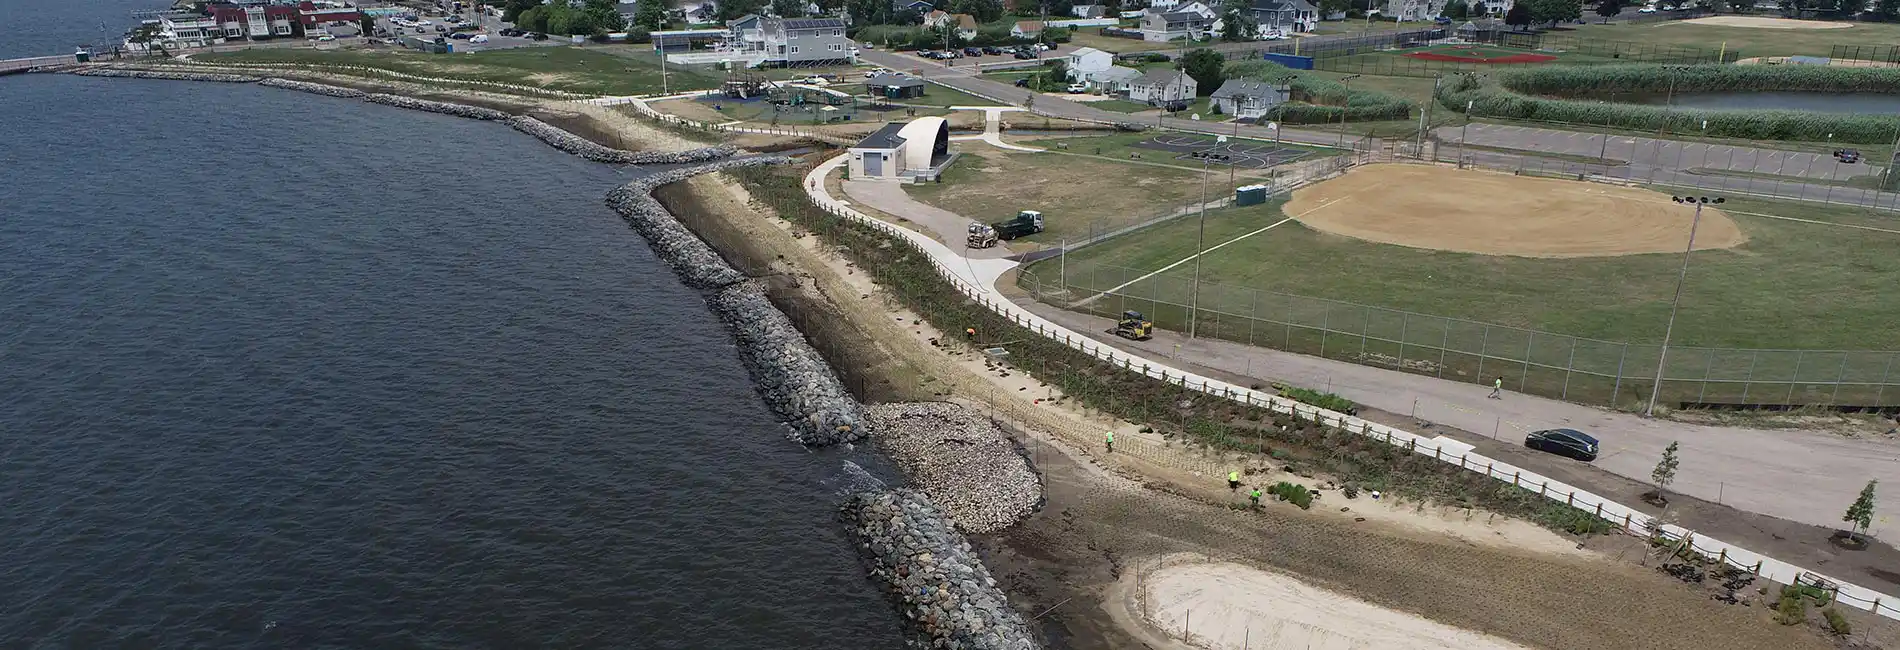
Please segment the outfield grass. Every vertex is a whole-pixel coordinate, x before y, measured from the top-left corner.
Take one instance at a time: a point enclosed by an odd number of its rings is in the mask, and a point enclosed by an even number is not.
[[[1200,335],[1464,381],[1479,381],[1505,374],[1512,389],[1580,402],[1628,407],[1646,400],[1681,258],[1669,253],[1599,258],[1539,259],[1452,253],[1373,243],[1323,233],[1291,221],[1211,252],[1201,260]],[[1867,404],[1900,402],[1900,386],[1887,389],[1892,356],[1878,351],[1900,349],[1900,302],[1889,299],[1900,274],[1900,235],[1786,221],[1756,214],[1895,228],[1900,219],[1862,209],[1733,198],[1724,207],[1752,239],[1736,249],[1697,251],[1684,289],[1662,398],[1667,402]],[[1077,251],[1062,261],[1037,262],[1021,275],[1024,286],[1048,292],[1061,264],[1071,289],[1055,294],[1071,302],[1140,278],[1196,252],[1196,223],[1185,219]],[[1190,265],[1184,265],[1077,308],[1108,316],[1124,309],[1142,309],[1164,329],[1186,330]],[[1209,246],[1284,220],[1278,201],[1261,206],[1211,211],[1205,227]],[[1837,376],[1866,384],[1835,386]]]
[[[1402,23],[1391,21],[1374,20],[1369,22],[1363,19],[1357,20],[1347,20],[1335,21],[1320,21],[1312,33],[1318,35],[1355,34],[1430,29],[1434,24],[1426,22],[1412,22]]]
[[[1613,341],[1652,343],[1660,341],[1681,257],[1674,254],[1558,259],[1542,259],[1451,253],[1368,242],[1313,231],[1294,222],[1203,257],[1203,282],[1370,304],[1388,308]],[[1731,215],[1751,239],[1736,249],[1696,252],[1684,291],[1673,342],[1700,346],[1828,349],[1900,349],[1900,301],[1891,300],[1892,288],[1900,283],[1900,236],[1738,214]],[[1176,224],[1084,249],[1069,257],[1069,264],[1096,263],[1153,271],[1194,253],[1194,225]],[[1858,208],[1735,198],[1723,206],[1733,212],[1768,214],[1900,229],[1900,220]],[[1277,205],[1223,211],[1221,220],[1210,219],[1208,242],[1216,242],[1283,217]]]
[[[623,95],[658,92],[662,88],[661,71],[656,59],[609,53],[605,49],[560,46],[493,50],[464,54],[428,54],[404,50],[343,50],[265,49],[195,55],[193,59],[206,62],[281,63],[370,67],[415,75],[517,84],[588,94]],[[717,78],[689,69],[669,69],[666,76],[667,87],[676,91],[716,87]]]
[[[1783,56],[1795,55],[1830,56],[1833,45],[1887,45],[1900,41],[1900,24],[1859,22],[1845,29],[1801,30],[1714,26],[1668,21],[1642,24],[1572,25],[1563,33],[1580,37],[1640,42],[1646,44],[1691,46],[1721,49],[1725,44],[1728,52],[1738,52],[1744,57]]]
[[[1140,154],[1141,160],[1152,163],[1198,168],[1198,163],[1173,159],[1175,155],[1159,150],[1132,146],[1155,137],[1155,133],[1137,132],[1101,136],[1051,138],[1029,141],[1023,144],[1049,149],[1062,145],[1067,145],[1067,152],[1074,154],[1101,156],[1119,161],[1131,159],[1131,154]],[[1344,152],[1337,149],[1311,147],[1287,143],[1281,143],[1274,146],[1309,152],[1308,160],[1318,157],[1340,155]],[[1240,170],[1242,176],[1265,177],[1270,173],[1263,170]],[[1269,141],[1241,140],[1249,144],[1274,144]],[[1203,136],[1211,140],[1214,136]],[[1223,167],[1221,173],[1226,174]]]

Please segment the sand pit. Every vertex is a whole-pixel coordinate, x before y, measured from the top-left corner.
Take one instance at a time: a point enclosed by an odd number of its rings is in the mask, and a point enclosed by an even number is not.
[[[1409,650],[1527,650],[1522,646],[1474,631],[1444,625],[1413,614],[1381,607],[1338,593],[1308,585],[1290,577],[1233,563],[1185,563],[1164,567],[1144,576],[1140,586],[1148,620],[1177,639],[1184,629],[1191,644],[1214,650],[1372,650],[1402,648]]]
[[[1314,230],[1365,240],[1418,248],[1521,257],[1562,258],[1680,252],[1687,243],[1693,208],[1673,203],[1668,195],[1638,188],[1421,165],[1383,164],[1359,167],[1343,176],[1295,191],[1284,211]],[[1705,208],[1694,246],[1699,250],[1731,248],[1748,240],[1735,222],[1718,210]]]
[[[1676,24],[1695,24],[1728,27],[1737,27],[1767,29],[1806,30],[1840,29],[1852,27],[1852,23],[1815,21],[1753,16],[1715,16],[1677,21]]]

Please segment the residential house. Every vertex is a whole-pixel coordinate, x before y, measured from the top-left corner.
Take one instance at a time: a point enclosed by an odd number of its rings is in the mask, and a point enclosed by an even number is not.
[[[1011,30],[1011,36],[1022,39],[1033,39],[1039,37],[1043,29],[1043,22],[1031,20],[1029,21],[1017,21]]]
[[[1107,11],[1105,5],[1095,4],[1078,4],[1071,7],[1071,13],[1074,17],[1086,19],[1102,18],[1107,16]]]
[[[1175,7],[1190,0],[1151,0],[1148,5],[1147,10],[1148,14],[1163,13],[1173,11]]]
[[[184,47],[200,47],[219,42],[226,37],[217,20],[211,16],[188,12],[168,12],[158,16],[159,31],[155,39],[156,44],[171,48]]]
[[[1249,9],[1250,15],[1262,34],[1275,33],[1283,34],[1310,32],[1315,29],[1319,18],[1319,9],[1307,0],[1252,0]]]
[[[979,23],[971,14],[953,14],[952,17],[955,20],[958,37],[967,40],[974,39],[978,33]]]
[[[1241,79],[1229,79],[1210,96],[1210,100],[1220,113],[1242,119],[1256,119],[1266,114],[1273,108],[1288,100],[1288,92],[1265,82]]]
[[[1392,17],[1401,22],[1416,21],[1429,21],[1442,13],[1447,0],[1385,0],[1379,10],[1381,17]]]
[[[921,25],[926,28],[933,29],[939,28],[951,22],[951,14],[942,10],[932,10],[921,17]]]
[[[1154,42],[1166,42],[1179,39],[1202,39],[1211,31],[1213,20],[1198,12],[1190,11],[1172,11],[1163,13],[1150,13],[1142,19],[1140,30],[1145,41]]]
[[[895,15],[900,15],[906,12],[915,12],[920,15],[933,11],[934,7],[928,0],[891,0],[892,13]]]
[[[723,49],[738,58],[757,61],[759,65],[774,67],[796,67],[826,63],[855,62],[853,43],[845,36],[846,23],[840,18],[806,18],[784,19],[749,14],[727,23],[728,31]]]
[[[1063,56],[1066,64],[1068,77],[1075,81],[1087,82],[1091,80],[1092,75],[1106,71],[1114,66],[1114,55],[1092,47],[1080,47],[1069,52]]]
[[[1128,100],[1156,106],[1164,106],[1172,104],[1184,104],[1190,102],[1197,96],[1197,83],[1193,78],[1178,70],[1168,69],[1149,71],[1127,84]]]
[[[204,12],[216,22],[215,29],[221,32],[224,38],[243,38],[249,40],[269,39],[275,37],[291,37],[300,32],[301,21],[297,14],[298,7],[290,5],[252,5],[242,6],[230,3],[213,3],[205,5]]]
[[[1130,84],[1141,77],[1143,73],[1138,69],[1120,66],[1112,66],[1107,70],[1091,74],[1086,82],[1092,87],[1107,93],[1120,93],[1125,92]]]
[[[1218,20],[1219,13],[1214,7],[1202,2],[1195,1],[1193,2],[1186,2],[1178,5],[1171,11],[1178,12],[1191,12],[1196,13],[1211,21]]]

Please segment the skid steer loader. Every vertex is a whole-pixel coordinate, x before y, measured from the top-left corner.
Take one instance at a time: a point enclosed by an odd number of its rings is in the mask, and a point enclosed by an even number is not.
[[[1132,340],[1144,341],[1152,338],[1153,323],[1145,318],[1140,312],[1131,310],[1123,312],[1122,317],[1110,332],[1118,336]]]

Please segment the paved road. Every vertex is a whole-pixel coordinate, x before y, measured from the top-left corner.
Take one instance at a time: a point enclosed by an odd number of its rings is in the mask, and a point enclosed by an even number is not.
[[[1840,514],[1870,478],[1888,485],[1900,480],[1900,440],[1850,439],[1828,433],[1707,426],[1648,419],[1555,400],[1513,393],[1496,400],[1488,399],[1488,387],[1209,339],[1189,339],[1175,332],[1158,330],[1153,341],[1132,342],[1106,335],[1094,335],[1098,340],[1156,358],[1170,358],[1229,373],[1331,391],[1370,407],[1403,415],[1415,412],[1419,419],[1507,440],[1520,440],[1527,431],[1568,426],[1594,433],[1603,441],[1597,467],[1645,483],[1663,449],[1670,441],[1680,441],[1682,463],[1673,490],[1745,510],[1821,526],[1839,526]],[[1050,320],[1080,332],[1101,333],[1113,324],[1111,320],[1024,300],[1017,304]],[[1900,530],[1900,514],[1876,520],[1875,529]]]
[[[1468,136],[1471,145],[1603,159],[1613,163],[1638,163],[1653,167],[1686,170],[1718,170],[1812,179],[1841,180],[1882,174],[1883,167],[1862,163],[1842,163],[1828,153],[1793,152],[1768,149],[1528,127],[1487,124],[1472,124],[1467,127],[1438,127],[1433,133],[1448,147],[1455,146]]]

